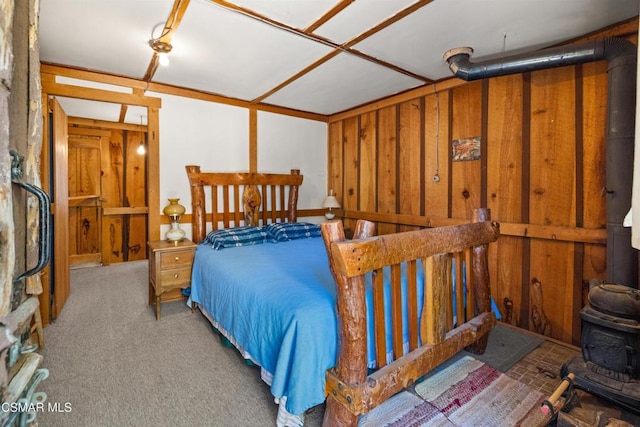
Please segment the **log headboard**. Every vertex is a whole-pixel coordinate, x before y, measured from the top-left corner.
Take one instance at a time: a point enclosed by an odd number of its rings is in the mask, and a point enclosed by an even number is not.
[[[192,220],[192,234],[194,243],[203,240],[207,233],[207,223],[211,223],[211,230],[248,225],[264,225],[274,222],[296,222],[297,216],[298,187],[302,184],[303,178],[298,169],[292,169],[290,174],[241,173],[223,173],[201,172],[200,166],[188,165],[186,168],[191,190]],[[210,205],[207,204],[207,194],[206,188],[210,189]],[[209,206],[210,213],[206,211]]]

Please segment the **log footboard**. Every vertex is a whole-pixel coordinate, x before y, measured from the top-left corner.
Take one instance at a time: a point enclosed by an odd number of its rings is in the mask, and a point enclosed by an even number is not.
[[[356,426],[360,415],[368,412],[427,373],[465,347],[480,353],[484,351],[488,332],[495,323],[495,316],[491,311],[487,248],[499,235],[499,224],[490,221],[488,209],[475,211],[472,224],[436,228],[372,237],[373,224],[363,221],[358,222],[353,240],[345,240],[341,221],[322,223],[323,235],[337,289],[338,353],[336,366],[328,371],[326,381],[327,404],[324,419],[324,426]],[[373,296],[373,319],[375,342],[376,371],[368,376],[367,343],[367,311],[365,303],[367,279]],[[389,286],[391,314],[385,312],[385,286]],[[385,315],[391,318],[391,330],[385,330]],[[390,333],[392,344],[391,352],[386,345],[386,338]],[[423,288],[423,301],[418,301],[418,286]],[[403,336],[403,331],[408,333],[408,343]],[[390,280],[384,282],[385,270]],[[406,312],[401,308],[406,300]]]

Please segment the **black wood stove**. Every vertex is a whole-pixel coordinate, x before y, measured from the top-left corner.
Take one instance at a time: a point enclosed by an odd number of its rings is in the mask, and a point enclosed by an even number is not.
[[[565,363],[560,371],[563,377],[570,373],[575,375],[573,382],[575,386],[610,401],[635,413],[640,414],[640,291],[631,287],[606,283],[602,283],[592,287],[589,293],[589,302],[581,311],[582,329],[581,342],[583,358],[575,358]]]

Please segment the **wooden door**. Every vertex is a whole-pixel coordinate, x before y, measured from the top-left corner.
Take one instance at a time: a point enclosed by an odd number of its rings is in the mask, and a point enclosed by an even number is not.
[[[146,259],[147,225],[149,210],[147,206],[147,156],[137,152],[141,143],[145,145],[146,127],[114,122],[102,122],[89,126],[82,119],[69,117],[69,177],[70,243],[71,264],[101,263],[105,265],[116,263]]]
[[[146,135],[143,128],[137,128],[130,129],[113,129],[109,137],[102,140],[102,210],[103,214],[102,223],[102,260],[105,265],[116,263],[146,259],[147,225],[149,210],[147,204],[147,155],[136,153],[140,143],[145,143]]]
[[[51,101],[52,118],[51,153],[53,169],[53,185],[51,197],[53,204],[53,255],[51,265],[51,275],[52,279],[49,292],[51,312],[51,318],[54,319],[58,317],[70,293],[69,232],[68,145],[67,115],[54,97]]]
[[[97,136],[79,136],[70,134],[69,139],[68,163],[69,183],[69,228],[70,238],[69,243],[70,265],[89,264],[102,264],[101,240],[101,138]]]

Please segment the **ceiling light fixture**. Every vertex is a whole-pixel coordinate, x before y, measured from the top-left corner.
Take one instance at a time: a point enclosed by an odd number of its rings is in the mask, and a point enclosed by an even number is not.
[[[138,147],[137,150],[136,150],[139,155],[143,155],[146,154],[146,148],[143,141],[144,137],[143,129],[143,117],[144,116],[140,115],[141,131],[142,137]]]
[[[165,41],[161,40],[165,37],[168,37],[170,30],[162,21],[154,26],[151,32],[151,37],[148,43],[154,52],[157,57],[159,65],[163,66],[165,67],[169,65],[169,61],[168,54],[172,51],[172,46],[169,41],[170,40]],[[163,28],[160,34],[156,36],[156,30],[163,27]]]
[[[163,42],[158,39],[153,39],[148,42],[150,46],[157,55],[160,66],[169,66],[169,61],[168,54],[172,49],[172,45],[169,43]]]

